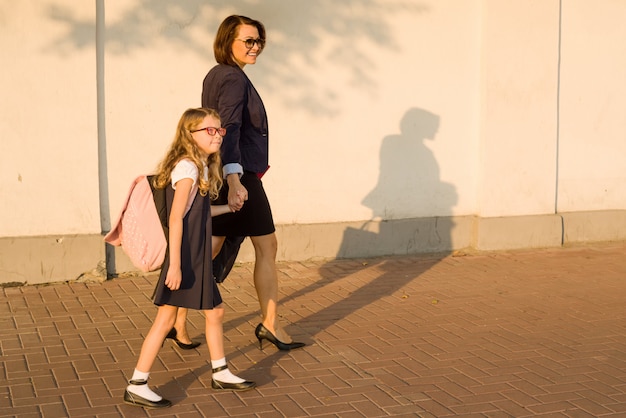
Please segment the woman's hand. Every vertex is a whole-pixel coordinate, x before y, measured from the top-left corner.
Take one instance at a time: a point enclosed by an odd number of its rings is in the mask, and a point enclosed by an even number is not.
[[[165,285],[171,290],[174,291],[179,289],[182,281],[182,274],[180,269],[174,268],[168,268],[168,270],[165,281]]]

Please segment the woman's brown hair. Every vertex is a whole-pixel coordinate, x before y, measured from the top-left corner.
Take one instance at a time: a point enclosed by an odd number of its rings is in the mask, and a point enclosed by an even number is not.
[[[237,66],[232,53],[232,45],[238,35],[239,26],[244,25],[248,25],[256,27],[258,31],[260,39],[264,41],[266,40],[266,33],[264,25],[260,22],[245,16],[235,15],[231,15],[225,19],[220,25],[214,42],[214,55],[217,63],[226,65]],[[261,49],[259,53],[263,50]]]

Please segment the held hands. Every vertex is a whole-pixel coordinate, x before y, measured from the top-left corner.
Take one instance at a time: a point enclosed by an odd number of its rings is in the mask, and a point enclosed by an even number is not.
[[[247,192],[237,191],[236,194],[235,199],[232,201],[236,203],[231,204],[231,200],[229,196],[229,205],[228,205],[232,213],[233,212],[238,211],[242,208],[244,203],[247,199]]]
[[[233,212],[238,211],[242,208],[245,201],[248,200],[248,193],[246,188],[240,183],[239,178],[237,174],[233,175],[229,175],[228,178],[229,186],[228,201],[228,205],[232,213]]]

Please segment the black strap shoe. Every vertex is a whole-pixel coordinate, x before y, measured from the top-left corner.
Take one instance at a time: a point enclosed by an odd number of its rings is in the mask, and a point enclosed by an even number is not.
[[[142,407],[148,409],[157,409],[171,407],[172,405],[171,401],[163,398],[158,401],[152,401],[130,392],[127,389],[124,394],[124,402],[130,405]],[[143,385],[147,384],[147,380],[132,380],[128,382],[132,385]]]
[[[252,389],[256,387],[256,383],[251,381],[246,381],[239,383],[232,383],[222,382],[212,379],[212,388],[215,390],[223,390],[244,391]],[[224,370],[228,368],[227,364],[211,370],[214,373]]]

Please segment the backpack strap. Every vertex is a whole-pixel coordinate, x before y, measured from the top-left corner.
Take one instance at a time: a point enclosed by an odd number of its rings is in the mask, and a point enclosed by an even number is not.
[[[153,179],[155,178],[155,174],[146,176],[151,188],[154,201],[155,205],[159,218],[162,227],[167,241],[169,244],[169,228],[168,224],[167,211],[166,192],[165,188],[156,188],[153,183]]]

